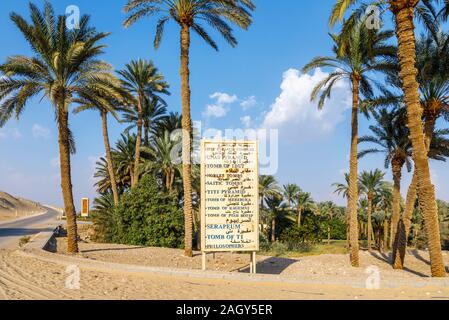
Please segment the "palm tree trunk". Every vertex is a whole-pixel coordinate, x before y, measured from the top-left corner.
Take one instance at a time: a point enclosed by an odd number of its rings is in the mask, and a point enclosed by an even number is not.
[[[396,32],[398,40],[398,55],[401,68],[400,75],[403,84],[403,88],[408,117],[408,126],[413,148],[413,157],[417,171],[418,179],[418,194],[423,212],[428,240],[429,251],[431,263],[431,274],[435,277],[444,277],[446,274],[442,255],[440,237],[438,214],[434,187],[431,182],[429,165],[422,124],[422,112],[420,104],[419,87],[417,80],[416,57],[416,50],[414,28],[414,11],[415,7],[419,1],[415,0],[402,0],[400,1],[390,1],[390,8],[395,16],[396,24]]]
[[[388,228],[389,222],[388,224],[388,219],[385,218],[383,228],[384,226],[383,237],[383,242],[384,250],[387,251],[389,247],[388,244],[388,238],[389,226]]]
[[[148,121],[144,121],[144,146],[149,147],[149,125]]]
[[[298,211],[297,223],[299,228],[301,227],[302,210],[302,209],[303,208],[299,208]]]
[[[403,259],[405,255],[405,249],[402,253],[398,250],[397,233],[402,233],[404,229],[403,222],[401,219],[401,195],[400,186],[402,174],[402,169],[404,162],[404,160],[396,158],[393,158],[392,163],[393,179],[394,183],[393,194],[393,211],[391,225],[391,232],[390,236],[393,242],[393,261],[392,261],[394,269],[403,269]]]
[[[352,91],[353,95],[352,108],[352,122],[351,124],[352,128],[351,139],[350,162],[349,194],[349,204],[350,226],[350,253],[351,265],[354,267],[359,267],[359,255],[357,211],[358,191],[358,161],[357,157],[358,153],[357,149],[358,145],[358,117],[359,95],[359,88],[360,78],[355,75],[352,78]]]
[[[367,234],[368,242],[367,240],[368,247],[368,251],[371,251],[372,247],[372,242],[371,244],[372,238],[372,217],[373,199],[373,195],[371,191],[369,192],[368,193],[368,201],[367,220]]]
[[[190,111],[190,85],[189,81],[190,76],[189,65],[190,33],[190,27],[184,23],[181,28],[181,67],[180,71],[182,91],[182,121],[183,137],[182,141],[183,175],[184,199],[185,234],[185,255],[189,257],[193,257],[192,240],[193,236],[192,205],[191,165],[191,133],[192,129]]]
[[[102,126],[104,143],[106,155],[107,162],[107,166],[110,180],[112,192],[113,193],[114,205],[118,207],[119,201],[119,194],[116,180],[115,171],[113,167],[113,165],[110,145],[109,138],[107,122],[107,112],[103,111],[101,112],[102,120]]]
[[[73,198],[71,174],[70,143],[68,121],[68,113],[63,103],[63,106],[59,106],[58,117],[58,138],[60,157],[61,186],[64,204],[64,211],[66,216],[67,226],[67,252],[72,254],[78,252],[77,233],[76,213]]]
[[[271,237],[271,242],[275,242],[276,240],[276,236],[275,238],[276,232],[276,220],[274,216],[272,219]]]
[[[417,170],[415,168],[412,180],[407,193],[406,204],[403,216],[403,224],[404,228],[398,231],[401,231],[396,234],[397,248],[399,252],[405,252],[410,231],[413,212],[414,212],[417,195],[418,179]],[[427,114],[424,129],[427,154],[429,152],[432,139],[438,114],[431,112]],[[431,110],[433,108],[431,106],[427,106],[426,110],[427,109]],[[402,260],[402,265],[405,261],[405,254]]]
[[[138,110],[137,131],[136,141],[135,154],[135,159],[133,177],[132,182],[132,186],[130,187],[135,187],[138,183],[139,181],[140,167],[140,153],[142,142],[142,132],[143,120],[142,115],[143,95],[139,93],[138,102]]]
[[[330,245],[331,235],[331,229],[329,224],[328,227],[328,231],[327,229],[328,233],[328,240],[327,238],[328,245]]]

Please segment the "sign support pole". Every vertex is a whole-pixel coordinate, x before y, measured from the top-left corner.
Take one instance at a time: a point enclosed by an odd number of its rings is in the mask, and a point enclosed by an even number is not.
[[[206,271],[206,261],[207,259],[206,252],[203,251],[202,254],[202,271]]]
[[[252,253],[252,258],[253,266],[252,270],[253,268],[253,273],[256,274],[257,272],[257,266],[256,251],[255,251],[253,252]]]

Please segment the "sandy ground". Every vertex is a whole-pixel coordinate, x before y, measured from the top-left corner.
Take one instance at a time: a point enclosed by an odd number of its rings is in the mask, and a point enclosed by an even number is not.
[[[449,299],[449,288],[426,287],[422,288],[403,288],[372,290],[353,288],[341,285],[322,285],[278,283],[258,283],[213,279],[196,279],[113,272],[104,272],[100,270],[80,269],[80,289],[66,289],[66,282],[68,274],[66,268],[54,263],[50,263],[22,256],[14,252],[2,250],[0,254],[0,299],[163,299],[217,299],[221,300],[238,299],[260,299],[264,300],[283,299],[344,299],[348,300],[361,299]]]
[[[258,256],[257,272],[261,274],[268,274],[285,276],[291,278],[306,279],[329,283],[339,282],[351,284],[364,284],[367,277],[367,268],[378,268],[381,280],[386,283],[393,281],[397,283],[401,282],[412,285],[416,282],[429,280],[430,274],[429,259],[428,252],[413,250],[406,257],[406,270],[393,270],[388,262],[390,257],[375,251],[369,253],[365,251],[360,252],[361,268],[351,268],[347,255],[327,254],[316,256],[310,256],[296,259]],[[193,259],[184,257],[182,249],[150,248],[111,244],[105,244],[80,242],[80,255],[85,258],[103,261],[137,265],[199,270],[201,269],[201,255],[197,252]],[[213,254],[208,254],[207,266],[208,270],[228,272],[248,272],[249,254],[216,253],[214,258]],[[58,253],[65,254],[66,238],[58,238]],[[449,252],[444,251],[443,254],[446,265],[449,265]]]
[[[292,259],[258,256],[258,273],[280,277],[284,282],[274,279],[270,276],[264,276],[264,281],[255,282],[233,279],[203,279],[180,276],[169,276],[147,273],[135,273],[128,271],[107,270],[81,264],[79,289],[67,289],[66,282],[71,273],[60,263],[69,258],[65,255],[66,239],[58,237],[56,262],[48,262],[22,255],[16,251],[0,250],[0,299],[130,299],[134,300],[147,299],[181,299],[192,300],[196,299],[243,300],[247,299],[262,300],[285,299],[342,299],[346,300],[361,299],[424,299],[449,300],[449,279],[429,279],[428,253],[423,251],[412,251],[406,258],[407,269],[402,271],[394,271],[387,262],[388,256],[365,252],[360,252],[361,268],[351,268],[347,255],[328,255],[312,256]],[[201,256],[198,252],[193,259],[185,258],[182,250],[172,249],[138,247],[110,244],[89,243],[89,227],[80,225],[80,232],[84,241],[80,242],[80,257],[101,261],[135,265],[150,266],[197,270],[201,269]],[[249,254],[218,254],[208,256],[208,270],[236,273],[248,272]],[[379,273],[380,281],[380,289],[368,290],[366,286],[367,281],[374,271]],[[449,266],[449,253],[444,251],[445,262]]]

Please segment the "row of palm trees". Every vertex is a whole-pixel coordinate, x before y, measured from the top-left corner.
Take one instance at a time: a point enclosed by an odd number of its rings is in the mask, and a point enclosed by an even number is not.
[[[148,104],[156,105],[161,102],[160,95],[167,93],[167,84],[151,63],[144,60],[133,61],[123,70],[119,72],[121,78],[118,82],[109,65],[99,59],[105,48],[101,42],[110,34],[96,31],[90,24],[90,18],[86,15],[80,16],[79,29],[67,28],[65,15],[55,15],[51,4],[46,1],[43,11],[30,2],[30,22],[15,12],[10,15],[12,21],[20,31],[32,49],[34,54],[30,56],[10,56],[0,67],[0,72],[4,75],[0,79],[0,126],[5,124],[13,116],[19,117],[30,99],[40,94],[44,95],[54,107],[58,130],[58,139],[60,154],[61,182],[65,213],[67,217],[68,253],[78,252],[76,218],[71,179],[71,154],[75,152],[75,141],[69,126],[69,117],[71,106],[78,105],[77,111],[88,109],[99,109],[102,118],[108,167],[115,203],[119,202],[119,194],[112,164],[106,124],[108,112],[114,114],[110,107],[119,105],[135,108],[137,133],[133,172],[131,176],[131,186],[138,184],[142,130],[148,132],[150,124],[143,122],[143,115]],[[182,120],[183,135],[182,144],[182,152],[185,228],[185,254],[192,257],[192,213],[191,144],[190,92],[189,75],[190,36],[192,31],[199,35],[204,41],[215,49],[217,45],[200,22],[205,22],[211,28],[219,32],[232,47],[237,45],[230,23],[246,30],[252,23],[251,11],[256,8],[251,0],[210,0],[206,1],[186,0],[129,0],[124,9],[127,16],[124,22],[125,27],[129,27],[137,21],[147,17],[159,16],[155,35],[154,46],[158,48],[162,39],[164,28],[167,22],[174,21],[180,28]]]
[[[323,107],[325,101],[330,95],[334,84],[343,79],[349,79],[353,95],[351,126],[352,124],[348,201],[350,253],[352,266],[359,266],[358,220],[357,216],[359,195],[358,182],[358,113],[363,110],[367,115],[376,106],[384,105],[394,97],[397,104],[405,110],[406,124],[395,135],[408,141],[397,141],[400,146],[390,146],[384,138],[378,136],[374,138],[366,137],[361,141],[380,143],[393,170],[394,182],[394,200],[391,237],[394,241],[393,266],[402,269],[411,212],[417,196],[425,222],[431,263],[432,276],[441,277],[446,274],[442,257],[437,206],[434,187],[431,181],[429,163],[429,150],[434,132],[436,116],[441,115],[447,107],[447,103],[441,98],[447,97],[446,87],[448,78],[446,58],[438,59],[448,55],[447,35],[441,32],[440,24],[448,19],[449,3],[436,0],[384,0],[366,4],[356,0],[338,0],[332,10],[329,25],[334,26],[338,21],[342,22],[342,30],[340,34],[331,36],[334,43],[334,57],[318,57],[304,67],[304,73],[319,67],[329,67],[335,69],[328,77],[318,84],[312,94],[313,101],[319,96],[319,108]],[[394,23],[395,32],[367,29],[365,11],[371,3],[379,6],[384,15],[390,13]],[[401,218],[399,202],[401,169],[404,164],[410,164],[411,159],[414,164],[414,178],[408,192],[406,209]],[[415,35],[415,20],[421,21],[428,32],[428,37],[417,45]],[[376,83],[376,74],[383,74],[386,78],[385,83]],[[395,33],[398,45],[394,48],[389,40]],[[356,7],[346,20],[346,13],[350,7]],[[377,117],[384,117],[387,112],[379,111]],[[405,144],[409,144],[407,151],[403,150]],[[362,156],[371,152],[361,152]],[[385,84],[391,86],[387,90]]]
[[[259,187],[260,209],[261,214],[260,221],[260,225],[262,233],[266,233],[268,239],[272,242],[277,241],[276,235],[277,223],[282,217],[286,218],[292,222],[300,229],[302,220],[304,213],[309,212],[315,215],[330,221],[335,217],[342,214],[341,208],[331,201],[323,202],[315,202],[310,193],[304,191],[296,184],[292,183],[288,183],[281,186],[277,182],[275,177],[270,175],[262,175],[259,179]],[[328,244],[330,241],[331,229],[328,225]]]

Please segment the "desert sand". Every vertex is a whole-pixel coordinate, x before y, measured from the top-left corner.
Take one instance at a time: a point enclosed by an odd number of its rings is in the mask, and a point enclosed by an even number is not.
[[[398,288],[382,288],[378,290],[370,290],[339,284],[299,284],[275,282],[251,282],[217,279],[203,279],[180,277],[162,276],[150,274],[138,274],[123,272],[86,269],[81,267],[80,274],[80,289],[66,289],[66,282],[68,274],[66,267],[56,263],[51,263],[23,256],[14,251],[0,251],[0,299],[185,299],[189,300],[200,299],[263,299],[343,299],[347,300],[372,299],[449,299],[449,288],[435,285],[420,287],[411,285]],[[329,274],[326,270],[339,267],[339,263],[333,263],[335,257],[327,257],[304,258],[303,260],[309,267],[315,266],[315,272],[303,267],[303,272],[312,276],[317,272]],[[340,274],[330,276],[334,280],[347,276]],[[363,264],[370,262],[367,255],[362,255]],[[346,265],[345,270],[349,273],[356,272]],[[140,252],[152,252],[150,248]],[[319,266],[321,262],[327,264]]]

